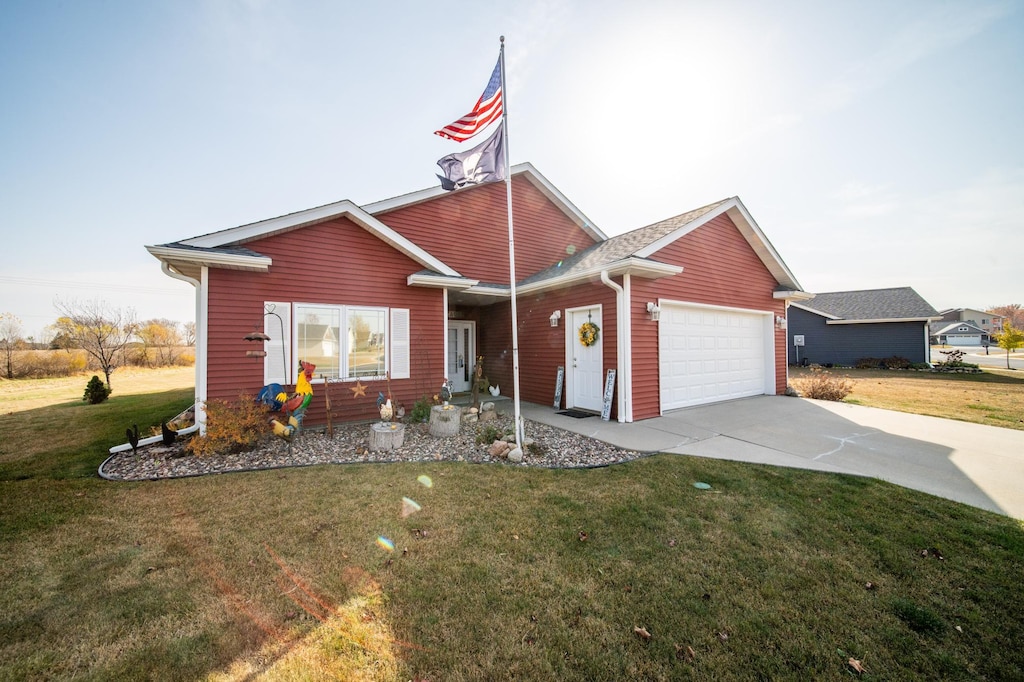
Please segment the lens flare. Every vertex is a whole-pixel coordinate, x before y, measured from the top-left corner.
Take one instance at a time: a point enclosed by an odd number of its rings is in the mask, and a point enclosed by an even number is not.
[[[432,480],[428,475],[422,475],[417,478],[417,480],[419,483],[428,488],[432,488],[433,484]]]
[[[407,497],[402,497],[402,507],[401,518],[405,518],[421,510],[421,506],[413,500]]]
[[[376,544],[382,549],[389,552],[394,552],[394,544],[389,538],[382,536],[378,536],[376,540]]]

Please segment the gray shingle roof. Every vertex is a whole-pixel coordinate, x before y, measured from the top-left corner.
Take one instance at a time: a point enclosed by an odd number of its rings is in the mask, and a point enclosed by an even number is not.
[[[729,199],[719,201],[674,217],[607,239],[573,255],[566,259],[521,281],[520,284],[528,284],[546,280],[558,276],[563,276],[596,268],[629,258],[639,251],[715,209]]]
[[[839,319],[846,320],[922,319],[933,317],[939,317],[939,313],[929,304],[911,287],[824,293],[815,294],[814,298],[801,306]]]

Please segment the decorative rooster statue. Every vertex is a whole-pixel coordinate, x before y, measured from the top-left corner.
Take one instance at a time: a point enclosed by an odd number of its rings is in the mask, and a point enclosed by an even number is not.
[[[276,436],[289,440],[300,428],[306,410],[312,400],[313,390],[310,382],[316,367],[311,363],[299,360],[300,373],[297,379],[295,392],[289,397],[282,392],[272,398],[273,402],[278,404],[280,409],[287,413],[287,418],[284,422],[271,418],[270,423]],[[264,388],[257,400],[268,403],[267,387]]]
[[[176,431],[169,428],[167,422],[161,422],[161,428],[162,442],[164,446],[169,446],[174,443],[177,435]]]
[[[137,455],[137,450],[140,438],[137,424],[133,424],[133,428],[126,429],[126,434],[128,441],[132,448],[133,455]]]
[[[500,396],[500,386],[496,385],[492,385],[494,386],[489,386],[488,390],[493,397],[497,397]]]

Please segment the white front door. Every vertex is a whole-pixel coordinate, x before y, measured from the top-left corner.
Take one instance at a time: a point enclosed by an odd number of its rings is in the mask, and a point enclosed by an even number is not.
[[[603,396],[604,380],[602,375],[603,365],[603,332],[600,306],[569,311],[569,323],[566,327],[567,339],[567,407],[572,407],[600,412],[603,406]],[[580,328],[589,321],[595,324],[599,329],[596,341],[590,346],[585,346],[580,338]]]
[[[475,323],[471,321],[448,321],[448,339],[447,378],[451,381],[453,392],[467,392],[471,390],[472,371],[475,360],[474,350],[475,346]]]

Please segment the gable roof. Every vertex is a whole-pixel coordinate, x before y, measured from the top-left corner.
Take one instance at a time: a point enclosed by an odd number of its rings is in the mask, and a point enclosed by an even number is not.
[[[521,163],[510,167],[512,177],[522,176],[532,184],[543,194],[573,222],[596,241],[605,241],[608,237],[595,225],[530,163]],[[437,186],[364,205],[366,212],[375,216],[456,193],[470,191],[481,187],[481,185],[471,185],[454,191],[444,190],[442,186]]]
[[[930,325],[931,335],[946,335],[952,332],[956,332],[983,335],[988,333],[970,321],[957,321],[955,322],[941,322]],[[959,327],[966,327],[969,329],[961,331]]]
[[[729,217],[783,289],[800,292],[800,285],[746,210],[738,197],[733,196],[656,223],[602,241],[522,281],[523,290],[544,288],[596,275],[605,269],[611,274],[627,271],[642,276],[657,277],[680,273],[682,268],[657,261],[652,256],[669,244],[723,214]]]
[[[792,303],[796,307],[828,318],[827,324],[843,324],[885,322],[929,321],[941,318],[939,313],[929,304],[911,287],[892,288],[823,293],[816,293],[811,303]]]
[[[243,247],[248,242],[335,219],[345,217],[429,270],[449,278],[462,278],[458,272],[424,250],[349,200],[344,200],[330,204],[158,246],[146,246],[147,250],[153,255],[181,272],[186,273],[204,265],[258,271],[266,271],[272,263],[271,259]]]

